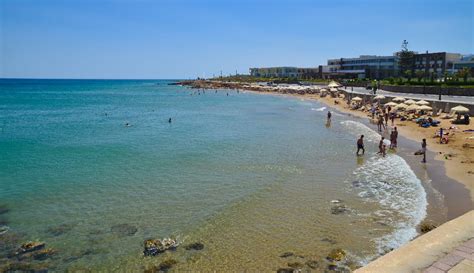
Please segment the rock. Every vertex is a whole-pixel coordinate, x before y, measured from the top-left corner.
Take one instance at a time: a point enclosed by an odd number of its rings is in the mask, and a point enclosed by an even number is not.
[[[314,260],[310,260],[305,263],[305,264],[312,269],[314,269],[318,268],[319,264],[319,262]]]
[[[172,267],[178,263],[176,260],[172,259],[168,259],[160,263],[158,267],[159,271],[165,271],[165,272],[172,268]]]
[[[332,261],[340,261],[345,257],[346,253],[343,249],[337,248],[339,249],[334,249],[330,252],[326,258],[327,260]]]
[[[45,260],[52,257],[56,252],[57,251],[51,248],[46,248],[48,249],[42,249],[36,252],[34,252],[33,258],[36,260]]]
[[[58,236],[62,235],[67,232],[71,230],[73,227],[73,225],[69,224],[62,224],[60,225],[55,227],[51,227],[46,230],[46,232],[54,236]]]
[[[203,244],[199,242],[195,242],[195,243],[190,244],[186,246],[185,247],[186,250],[200,250],[204,249],[204,244]]]
[[[277,271],[277,273],[292,273],[296,271],[292,268],[279,268]]]
[[[320,240],[323,242],[327,242],[331,244],[335,244],[338,242],[336,240],[328,238],[324,238]]]
[[[427,222],[424,222],[420,224],[420,230],[422,233],[426,233],[436,228],[437,226],[431,223]]]
[[[358,181],[353,181],[352,184],[353,187],[360,187],[361,185],[362,184]]]
[[[134,235],[137,231],[137,229],[136,227],[129,224],[118,224],[120,225],[115,225],[111,227],[111,231],[121,236],[130,236]]]
[[[299,262],[289,262],[287,265],[291,268],[297,269],[301,269],[303,266],[303,264]]]
[[[168,250],[174,250],[179,244],[176,240],[169,238],[165,238],[161,240],[159,239],[148,239],[144,241],[144,252],[143,252],[145,256],[155,256]]]
[[[15,253],[15,255],[19,255],[30,252],[42,249],[45,247],[45,243],[41,242],[27,242],[29,243],[25,243],[20,246]]]
[[[348,208],[346,206],[342,204],[339,204],[331,208],[331,213],[336,215],[344,213],[348,211]]]
[[[294,254],[293,252],[292,252],[286,252],[282,254],[278,257],[285,258],[295,255]]]
[[[9,231],[9,227],[5,225],[1,225],[0,228],[0,235],[2,235],[8,232]]]

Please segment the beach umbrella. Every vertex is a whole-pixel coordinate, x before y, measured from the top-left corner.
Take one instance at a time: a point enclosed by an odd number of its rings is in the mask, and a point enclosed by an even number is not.
[[[408,100],[404,101],[404,103],[408,105],[414,104],[417,102],[411,99]]]
[[[396,97],[392,99],[392,101],[397,102],[404,102],[405,100],[405,98],[401,97]]]
[[[424,100],[419,100],[421,101],[418,101],[414,104],[419,105],[429,105],[430,103]]]
[[[416,104],[412,104],[408,106],[408,108],[407,106],[405,110],[408,111],[416,111],[418,107]]]
[[[353,99],[352,97],[352,101],[362,101],[362,98],[358,97],[354,97]]]
[[[422,110],[427,111],[432,110],[432,107],[425,105],[421,105],[416,108],[418,110]]]
[[[469,109],[463,106],[459,105],[458,106],[451,108],[451,112],[457,113],[459,114],[468,113],[469,111]]]
[[[395,102],[389,102],[384,104],[385,106],[389,106],[393,107],[397,105]]]
[[[328,87],[333,88],[341,87],[341,85],[335,81],[331,81],[328,85]]]
[[[405,109],[409,106],[408,105],[404,103],[399,103],[401,104],[397,104],[396,106],[393,106],[397,109]]]
[[[374,100],[378,100],[385,99],[385,96],[381,95],[378,95],[373,98]]]

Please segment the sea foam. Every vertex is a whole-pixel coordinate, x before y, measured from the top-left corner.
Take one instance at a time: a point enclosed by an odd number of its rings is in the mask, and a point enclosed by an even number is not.
[[[381,209],[370,214],[376,217],[380,217],[386,221],[396,229],[393,232],[382,237],[375,239],[379,253],[383,253],[390,249],[395,249],[412,239],[417,235],[416,226],[426,217],[427,201],[426,193],[420,181],[414,172],[403,158],[395,154],[390,154],[385,157],[372,154],[363,165],[357,168],[353,173],[351,179],[357,181],[359,185],[357,188],[359,197],[363,198],[366,202],[377,202],[381,205]],[[381,136],[375,131],[360,122],[350,121],[344,121],[340,123],[349,130],[348,131],[356,135],[364,134],[364,139],[369,142],[374,142],[379,141]]]

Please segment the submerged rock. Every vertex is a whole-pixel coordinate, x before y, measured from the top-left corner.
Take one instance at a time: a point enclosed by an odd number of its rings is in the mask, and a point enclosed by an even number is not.
[[[305,264],[312,269],[314,269],[318,268],[319,264],[319,262],[314,260],[310,260],[305,263]]]
[[[343,249],[337,248],[338,249],[333,249],[328,255],[326,258],[327,260],[332,261],[340,261],[345,257],[346,253]]]
[[[190,244],[186,246],[185,247],[186,250],[200,250],[204,249],[204,244],[203,244],[199,242],[195,242],[195,243]]]
[[[420,224],[420,230],[422,233],[426,233],[436,228],[437,226],[431,223],[425,221]]]
[[[2,235],[8,232],[9,231],[9,227],[5,225],[0,225],[0,235]]]
[[[289,262],[287,265],[291,268],[297,269],[301,269],[303,266],[303,264],[299,262]]]
[[[324,238],[320,240],[323,242],[326,242],[332,244],[336,244],[337,242],[336,240],[328,238]]]
[[[176,240],[169,238],[165,238],[161,240],[159,239],[148,239],[144,241],[144,252],[143,252],[145,256],[155,256],[168,250],[174,250],[179,244]]]
[[[45,260],[52,257],[55,253],[56,255],[56,250],[55,250],[51,248],[46,248],[48,249],[42,249],[36,252],[34,252],[33,258],[36,260]]]
[[[131,236],[135,234],[138,230],[135,226],[128,224],[119,224],[111,227],[111,231],[121,236]]]
[[[292,252],[286,252],[282,254],[278,257],[285,258],[289,257],[294,256],[294,253]]]
[[[41,242],[27,242],[29,243],[25,243],[20,246],[15,253],[15,255],[19,255],[30,252],[42,249],[45,247],[45,243]]]
[[[347,207],[343,204],[339,204],[331,208],[331,213],[336,215],[344,213],[349,211]]]
[[[277,273],[292,273],[296,271],[295,269],[291,268],[279,268],[277,271]]]
[[[173,259],[168,259],[160,263],[158,267],[159,271],[165,271],[165,272],[172,268],[172,267],[178,263],[179,262]]]
[[[46,230],[47,232],[48,233],[54,236],[58,236],[62,235],[67,232],[71,230],[73,227],[73,225],[69,224],[62,224],[60,225],[55,227],[51,227]]]

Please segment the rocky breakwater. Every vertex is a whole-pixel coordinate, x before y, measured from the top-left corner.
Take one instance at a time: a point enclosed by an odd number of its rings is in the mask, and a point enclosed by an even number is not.
[[[289,85],[269,85],[252,83],[244,82],[228,82],[220,81],[198,80],[192,81],[184,81],[171,84],[174,85],[178,85],[187,86],[191,88],[200,89],[220,89],[245,90],[259,92],[268,92],[286,94],[297,94],[301,95],[310,94],[319,94],[323,91],[328,91],[318,86],[311,86]]]

